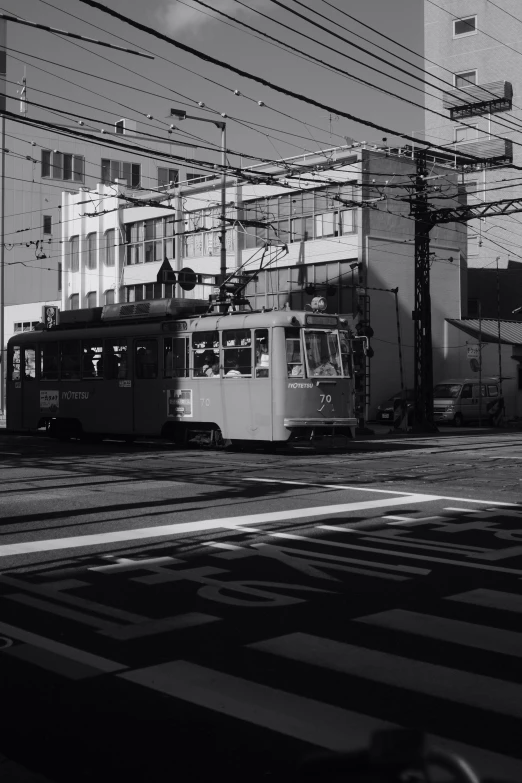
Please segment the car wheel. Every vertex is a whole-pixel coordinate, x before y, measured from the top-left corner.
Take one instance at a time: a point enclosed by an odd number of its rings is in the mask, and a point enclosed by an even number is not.
[[[457,413],[453,419],[453,423],[455,427],[460,427],[464,426],[464,421],[463,417],[461,413]]]

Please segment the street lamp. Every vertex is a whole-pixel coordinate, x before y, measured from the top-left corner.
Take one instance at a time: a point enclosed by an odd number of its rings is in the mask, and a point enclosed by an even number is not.
[[[222,285],[225,281],[227,273],[226,258],[226,156],[226,123],[218,120],[203,118],[187,114],[186,111],[170,108],[170,116],[175,117],[180,121],[187,119],[211,123],[221,129],[222,176],[221,181],[221,213],[220,220],[221,224],[220,243],[220,280]]]

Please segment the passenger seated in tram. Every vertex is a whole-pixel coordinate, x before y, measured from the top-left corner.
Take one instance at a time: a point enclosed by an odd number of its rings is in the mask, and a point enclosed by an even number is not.
[[[95,354],[91,347],[84,350],[83,358],[82,377],[94,377],[96,373],[95,372]]]
[[[231,368],[226,372],[226,377],[241,377],[242,373],[240,372],[239,365],[237,361],[228,366]]]
[[[257,377],[267,377],[269,373],[269,360],[268,347],[267,342],[263,340],[259,344],[257,348],[256,355],[256,373]]]
[[[219,357],[213,353],[209,353],[204,355],[204,363],[202,369],[202,374],[207,377],[219,377]]]

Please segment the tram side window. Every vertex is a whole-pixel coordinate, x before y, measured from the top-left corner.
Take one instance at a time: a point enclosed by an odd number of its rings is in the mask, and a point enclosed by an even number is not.
[[[35,379],[36,375],[36,346],[32,345],[33,346],[24,346],[24,377],[26,380],[31,379]]]
[[[295,377],[304,376],[304,368],[301,347],[300,328],[286,328],[285,331],[286,355],[287,369],[288,376]]]
[[[305,331],[306,359],[307,359],[308,371],[310,376],[339,376],[341,373],[341,364],[339,346],[337,334],[325,330],[323,331]]]
[[[110,340],[105,340],[104,346],[97,367],[98,376],[110,380],[115,379],[119,377],[119,357],[115,348],[114,342]],[[115,347],[119,347],[117,343]]]
[[[52,381],[58,380],[59,376],[59,344],[56,342],[47,342],[40,345],[40,379]]]
[[[164,339],[164,377],[168,378],[177,377],[188,377],[188,338],[184,337],[169,337]]]
[[[339,332],[340,342],[342,368],[344,377],[352,377],[352,355],[350,349],[350,343],[348,335],[346,332]]]
[[[106,348],[109,344],[112,349],[112,353],[114,357],[114,370],[116,374],[112,377],[116,377],[119,379],[127,379],[129,375],[127,347],[127,342],[124,338],[123,340],[118,340],[106,341]]]
[[[255,373],[256,377],[269,377],[269,340],[268,329],[257,329],[255,332],[255,344],[256,366]]]
[[[21,358],[21,350],[20,346],[15,346],[12,348],[11,363],[11,380],[15,381],[19,381],[21,376],[20,374]]]
[[[135,342],[135,370],[136,378],[141,379],[154,379],[158,377],[158,349],[156,340],[140,340]]]
[[[86,340],[82,341],[82,378],[85,379],[99,378],[103,377],[101,370],[102,345],[100,340]]]
[[[79,340],[62,341],[60,344],[61,359],[60,360],[61,376],[62,380],[80,380],[81,358],[81,344]]]
[[[193,355],[193,373],[194,377],[219,377],[219,351],[220,345],[219,332],[215,331],[208,331],[206,332],[193,333],[192,341]]]
[[[238,330],[225,330],[223,333],[223,344],[224,366],[225,377],[251,376],[252,372],[252,340],[251,331],[247,329],[240,329]]]

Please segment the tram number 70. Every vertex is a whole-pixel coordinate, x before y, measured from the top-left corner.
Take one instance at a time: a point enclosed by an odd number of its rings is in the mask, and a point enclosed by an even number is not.
[[[210,399],[208,398],[200,398],[200,401],[201,407],[209,407],[210,405]]]
[[[327,403],[331,403],[332,399],[331,395],[330,394],[324,395],[326,394],[320,394],[321,402],[324,406],[325,401]]]

